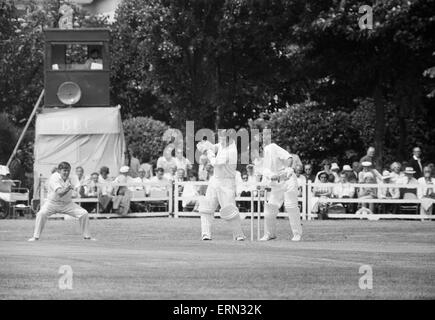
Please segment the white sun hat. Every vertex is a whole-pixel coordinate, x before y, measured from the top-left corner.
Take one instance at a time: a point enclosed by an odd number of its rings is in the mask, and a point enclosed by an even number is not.
[[[331,170],[340,170],[340,169],[337,163],[332,163],[331,166]]]
[[[129,171],[129,166],[122,166],[119,171],[121,173],[128,173]]]
[[[372,166],[372,162],[368,161],[364,161],[360,164],[364,167],[368,167]]]
[[[344,165],[343,168],[342,172],[343,171],[352,171],[352,167],[351,169],[350,165]]]

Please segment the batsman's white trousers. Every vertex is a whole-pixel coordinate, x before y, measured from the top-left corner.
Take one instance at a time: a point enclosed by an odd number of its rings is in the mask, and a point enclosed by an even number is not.
[[[48,217],[56,213],[62,214],[66,214],[73,217],[78,218],[80,223],[81,231],[84,237],[90,237],[89,230],[89,221],[88,212],[77,204],[72,202],[67,204],[56,204],[49,201],[46,201],[37,214],[35,223],[34,236],[35,238],[39,238],[42,232]]]
[[[282,204],[284,203],[285,210],[288,214],[290,225],[293,235],[302,235],[302,228],[299,208],[298,205],[298,191],[297,186],[288,185],[284,182],[275,186],[271,186],[271,190],[268,196],[268,200],[264,210],[265,221],[264,228],[265,235],[272,236],[276,236],[276,217]]]
[[[241,226],[241,219],[235,202],[236,188],[235,179],[222,179],[212,178],[210,181],[204,198],[200,199],[198,211],[199,211],[201,218],[201,226],[202,234],[211,237],[211,222],[212,222],[214,213],[218,205],[226,212],[233,211],[233,215],[230,214],[231,218],[227,219],[222,215],[222,217],[229,223],[232,230],[234,239],[238,237],[244,237],[244,235]]]

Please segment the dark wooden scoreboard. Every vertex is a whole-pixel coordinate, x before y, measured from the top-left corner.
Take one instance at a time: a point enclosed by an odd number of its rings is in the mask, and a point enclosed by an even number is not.
[[[68,106],[77,107],[110,107],[110,67],[109,44],[110,34],[108,29],[102,28],[96,28],[88,29],[85,28],[81,29],[45,29],[45,50],[44,73],[44,84],[45,90],[44,107],[64,107]]]

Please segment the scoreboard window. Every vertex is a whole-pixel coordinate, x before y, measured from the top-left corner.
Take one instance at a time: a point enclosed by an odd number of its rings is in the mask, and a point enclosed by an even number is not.
[[[103,48],[103,44],[85,44],[77,43],[71,44],[51,43],[51,70],[63,70],[61,71],[70,70],[103,70],[104,66],[102,56]]]

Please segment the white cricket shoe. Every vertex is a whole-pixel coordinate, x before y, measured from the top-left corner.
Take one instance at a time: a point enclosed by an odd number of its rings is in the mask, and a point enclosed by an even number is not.
[[[245,237],[243,236],[239,236],[234,239],[237,241],[244,241],[245,239]]]
[[[208,241],[212,240],[210,236],[206,235],[203,235],[202,238],[203,241]]]
[[[38,238],[33,237],[29,239],[26,241],[31,242],[38,241],[40,239]]]
[[[301,239],[301,235],[294,235],[292,239],[290,240],[293,241],[300,241]]]
[[[268,234],[264,235],[261,239],[260,237],[259,241],[267,241],[276,239],[276,236],[267,235]]]

